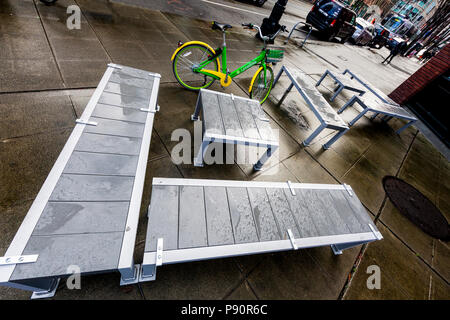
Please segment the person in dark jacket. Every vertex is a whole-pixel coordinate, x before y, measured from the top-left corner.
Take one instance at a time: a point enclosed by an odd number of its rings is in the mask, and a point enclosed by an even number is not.
[[[386,63],[389,64],[395,56],[396,56],[400,53],[403,52],[407,45],[407,41],[403,41],[394,46],[394,47],[390,52],[390,54],[386,57],[382,63],[388,62]]]

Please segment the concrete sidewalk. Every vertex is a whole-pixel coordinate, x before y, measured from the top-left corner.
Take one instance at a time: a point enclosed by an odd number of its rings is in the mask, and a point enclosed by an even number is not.
[[[46,6],[35,0],[7,0],[0,4],[0,107],[0,257],[4,254],[41,186],[102,75],[109,61],[157,72],[162,75],[159,97],[161,108],[155,119],[135,251],[136,262],[141,263],[147,222],[146,209],[149,203],[152,177],[170,177],[307,182],[316,183],[346,183],[352,186],[385,238],[369,245],[348,250],[341,256],[334,256],[329,247],[165,266],[159,269],[157,281],[126,287],[119,287],[119,274],[108,274],[82,278],[82,290],[68,290],[62,282],[55,298],[64,299],[450,299],[450,244],[428,236],[402,216],[385,196],[381,181],[385,175],[398,176],[419,189],[450,219],[449,188],[450,167],[448,162],[415,127],[410,127],[399,136],[395,132],[404,122],[394,119],[387,124],[378,120],[362,119],[326,152],[321,147],[321,142],[332,133],[326,131],[308,148],[300,145],[318,122],[298,94],[291,93],[280,108],[276,105],[287,80],[283,78],[263,107],[274,129],[280,129],[280,149],[261,172],[254,173],[249,165],[215,165],[198,168],[191,165],[173,165],[169,154],[177,142],[171,141],[171,132],[178,128],[186,128],[193,134],[193,125],[189,118],[196,104],[197,93],[184,90],[174,79],[170,58],[179,40],[203,40],[215,47],[221,42],[221,34],[211,30],[210,23],[177,15],[100,1],[76,0],[59,0],[55,6]],[[309,44],[304,51],[288,44],[283,64],[301,69],[316,81],[325,69],[342,71],[348,67],[362,75],[387,94],[408,77],[408,73],[379,64],[381,57],[364,48],[335,44]],[[250,32],[235,26],[227,36],[230,70],[254,57],[261,46]],[[241,74],[230,87],[223,89],[216,83],[211,89],[245,96],[253,72]],[[66,25],[66,7],[73,3],[82,8],[82,30],[67,30]],[[366,285],[369,265],[378,265],[381,270],[381,290],[369,290]],[[29,299],[29,293],[0,286],[0,299]],[[351,95],[344,92],[331,104],[337,111]],[[326,81],[319,89],[329,101],[332,93],[332,83]],[[342,114],[347,123],[357,112],[350,108]],[[414,68],[410,61],[402,61],[411,72]]]

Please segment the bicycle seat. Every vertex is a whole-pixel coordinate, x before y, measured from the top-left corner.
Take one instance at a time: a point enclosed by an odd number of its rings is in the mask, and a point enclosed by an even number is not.
[[[222,24],[215,21],[214,20],[212,24],[212,28],[213,30],[217,30],[226,31],[228,29],[232,28],[232,26],[228,24]]]

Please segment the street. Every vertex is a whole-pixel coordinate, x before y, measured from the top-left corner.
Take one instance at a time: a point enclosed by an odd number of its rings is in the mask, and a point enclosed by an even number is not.
[[[185,129],[194,137],[194,125],[191,118],[199,93],[183,89],[174,77],[171,57],[179,41],[203,41],[216,48],[222,44],[222,32],[210,29],[212,20],[233,25],[226,35],[228,64],[231,72],[256,57],[263,44],[254,37],[255,32],[242,28],[243,21],[259,24],[270,12],[275,0],[269,0],[261,9],[245,1],[227,0],[60,0],[48,7],[37,0],[3,0],[0,7],[0,258],[5,253],[92,95],[110,62],[161,74],[158,102],[161,110],[155,114],[134,252],[136,263],[142,262],[147,226],[147,211],[152,193],[153,177],[334,184],[349,184],[384,239],[346,250],[341,256],[335,256],[329,246],[276,253],[242,256],[159,267],[157,280],[120,288],[118,272],[82,277],[81,290],[70,290],[61,281],[55,299],[199,299],[334,299],[360,300],[367,299],[450,299],[449,244],[423,232],[402,215],[386,196],[382,183],[383,177],[390,175],[403,179],[424,194],[450,220],[450,167],[447,157],[431,143],[418,126],[411,126],[397,135],[396,130],[405,125],[405,120],[394,118],[388,122],[364,116],[326,151],[321,147],[334,133],[325,129],[308,147],[301,144],[320,125],[317,117],[299,93],[293,90],[282,104],[277,103],[288,85],[287,76],[282,76],[261,108],[271,127],[279,133],[279,148],[259,172],[253,171],[253,164],[217,164],[195,167],[190,164],[174,164],[171,153],[178,142],[172,138],[174,130]],[[283,46],[285,53],[282,61],[272,67],[276,76],[282,65],[302,71],[314,85],[326,69],[339,74],[347,68],[364,77],[387,96],[422,66],[415,60],[396,56],[390,65],[380,64],[390,52],[385,48],[375,50],[346,43],[326,42],[315,32],[302,49],[297,46],[303,36],[300,32],[284,47],[285,32],[275,42],[275,46]],[[229,87],[224,88],[216,81],[209,89],[246,98],[256,66],[235,77]],[[290,0],[281,22],[290,30],[295,23],[305,18],[311,6],[308,1]],[[317,89],[334,111],[339,110],[355,93],[346,90],[331,102],[335,84],[329,77]],[[374,264],[381,268],[381,290],[372,290],[367,287],[368,268]],[[69,30],[66,23],[69,4],[81,8],[81,28]],[[29,299],[30,292],[0,286],[0,299]],[[350,107],[339,115],[346,124],[359,114],[359,107]]]

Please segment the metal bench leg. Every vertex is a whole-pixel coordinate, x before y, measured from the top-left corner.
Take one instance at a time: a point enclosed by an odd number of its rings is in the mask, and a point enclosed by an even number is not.
[[[200,93],[199,95],[199,99],[198,97],[197,102],[194,112],[191,116],[191,120],[194,121],[198,121],[199,119],[199,115],[201,107],[199,102],[201,101],[199,101],[200,97]]]
[[[404,130],[411,125],[416,122],[416,120],[412,120],[414,121],[411,121],[406,124],[395,132],[398,134],[399,134]]]
[[[208,145],[212,142],[210,141],[203,141],[198,152],[198,154],[196,158],[194,160],[194,166],[199,167],[203,167],[203,159],[206,152]]]
[[[337,133],[327,142],[323,145],[323,149],[327,150],[328,149],[329,149],[332,144],[337,141],[340,137],[346,133],[349,129],[343,129],[345,130],[341,130]]]
[[[140,282],[154,281],[156,278],[156,264],[150,265],[144,265],[144,263],[141,267],[139,281]]]
[[[121,276],[120,282],[120,286],[129,285],[138,283],[140,275],[140,270],[141,268],[139,264],[133,264],[131,267],[127,268],[119,269]]]
[[[267,161],[274,152],[276,151],[277,147],[268,146],[267,151],[266,151],[254,166],[253,168],[255,171],[259,171],[263,168],[262,167]]]
[[[41,299],[54,297],[56,293],[56,291],[60,282],[60,278],[53,278],[52,277],[50,286],[48,289],[40,291],[34,291],[31,297],[31,299]]]
[[[49,277],[51,278],[39,278],[29,279],[23,280],[19,282],[10,282],[4,283],[4,285],[10,287],[23,290],[32,291],[33,293],[30,299],[37,299],[50,298],[54,296],[58,287],[61,278]]]
[[[307,139],[303,141],[303,145],[306,147],[309,146],[310,142],[316,137],[320,134],[321,131],[326,128],[326,124],[321,124]]]
[[[334,94],[331,98],[330,101],[334,101],[335,98],[341,93],[344,88],[345,87],[341,84],[340,83],[338,87],[337,88],[337,89]]]
[[[339,114],[343,112],[347,107],[351,106],[355,103],[357,98],[355,97],[357,96],[353,96],[350,100],[345,103],[337,112]]]
[[[323,80],[324,80],[328,73],[328,70],[326,70],[325,73],[324,73],[316,84],[315,87],[316,85],[316,87],[320,85]]]
[[[293,87],[294,85],[295,84],[291,83],[284,93],[279,102],[278,101],[278,105],[281,105],[284,100]]]
[[[393,118],[394,117],[390,116],[387,115],[383,117],[382,120],[383,121],[387,123],[387,122]]]
[[[364,109],[361,113],[352,120],[350,121],[349,126],[351,126],[355,123],[368,112],[368,109]]]
[[[273,88],[281,76],[284,70],[284,66],[282,66],[279,72],[275,78],[273,85]]]
[[[337,244],[331,245],[332,250],[335,255],[340,255],[344,252],[342,251],[356,246],[358,246],[366,243],[368,242],[362,241],[360,242],[355,242],[343,244]]]

